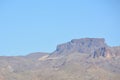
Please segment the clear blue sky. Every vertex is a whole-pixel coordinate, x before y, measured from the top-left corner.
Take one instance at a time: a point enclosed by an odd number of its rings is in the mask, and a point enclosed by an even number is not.
[[[101,37],[105,38],[107,43],[111,46],[120,45],[120,0],[0,0],[0,55],[24,55],[33,52],[51,52],[55,50],[56,49],[56,45],[59,44],[69,41],[72,39],[88,37],[92,37],[97,38]]]

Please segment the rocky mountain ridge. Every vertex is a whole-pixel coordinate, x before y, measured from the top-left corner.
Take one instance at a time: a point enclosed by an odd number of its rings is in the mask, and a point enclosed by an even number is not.
[[[104,39],[102,38],[85,38],[81,39],[74,39],[69,42],[62,44],[58,45],[55,51],[51,53],[43,53],[39,52],[30,54],[25,56],[0,56],[0,80],[114,80],[119,80],[120,78],[119,73],[120,75],[120,46],[115,47],[111,47],[106,44]]]
[[[67,53],[76,51],[82,53],[89,53],[89,54],[93,52],[95,51],[93,50],[103,47],[107,47],[107,45],[105,43],[103,38],[85,38],[83,39],[74,39],[69,42],[68,42],[64,44],[58,45],[56,51],[59,53]]]
[[[69,42],[62,44],[58,45],[57,48],[52,54],[57,55],[65,55],[70,53],[74,53],[75,52],[88,54],[94,58],[101,56],[103,57],[107,57],[108,55],[113,56],[114,55],[115,57],[116,54],[111,54],[114,53],[114,50],[112,50],[113,48],[107,45],[105,42],[104,38],[84,38],[82,39],[74,39]]]

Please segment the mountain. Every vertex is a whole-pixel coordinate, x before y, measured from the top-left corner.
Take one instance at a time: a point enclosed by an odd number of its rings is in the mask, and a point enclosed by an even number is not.
[[[120,46],[117,46],[111,47],[106,44],[104,39],[102,38],[83,38],[81,39],[74,39],[69,42],[62,44],[58,45],[55,51],[51,53],[41,53],[43,52],[32,53],[28,55],[24,56],[0,56],[0,80],[114,80],[119,80],[120,78]]]
[[[95,52],[93,51],[102,47],[106,47],[108,46],[104,43],[104,39],[100,38],[102,39],[90,38],[85,38],[83,39],[74,39],[69,42],[68,42],[64,44],[58,45],[56,51],[58,53],[67,53],[74,52],[87,53],[89,54]]]
[[[102,38],[84,38],[82,39],[74,39],[69,42],[62,44],[57,46],[57,48],[53,54],[56,55],[63,55],[61,54],[66,55],[67,55],[67,54],[76,52],[86,54],[88,54],[94,57],[94,58],[102,56],[103,57],[107,57],[107,55],[112,55],[111,50],[112,49],[114,48],[109,49],[111,48],[106,44],[104,39]]]

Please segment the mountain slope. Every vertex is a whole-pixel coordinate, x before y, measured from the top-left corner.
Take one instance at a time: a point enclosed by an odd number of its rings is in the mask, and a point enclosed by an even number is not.
[[[34,53],[24,56],[7,56],[9,57],[1,56],[0,59],[0,80],[119,80],[120,78],[120,48],[119,46],[115,47],[111,47],[106,44],[104,39],[102,38],[84,38],[82,39],[77,39],[71,40],[71,41],[57,46],[57,48],[54,52],[49,54],[47,53]]]

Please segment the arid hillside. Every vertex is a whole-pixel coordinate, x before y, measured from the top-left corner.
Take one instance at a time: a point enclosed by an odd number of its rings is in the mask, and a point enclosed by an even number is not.
[[[0,80],[120,80],[120,46],[116,46],[112,47],[106,44],[104,39],[102,38],[84,38],[80,39],[74,39],[69,42],[62,44],[58,45],[55,51],[51,53],[41,53],[43,52],[34,53],[24,56],[0,56]]]

